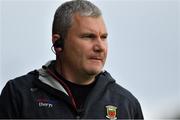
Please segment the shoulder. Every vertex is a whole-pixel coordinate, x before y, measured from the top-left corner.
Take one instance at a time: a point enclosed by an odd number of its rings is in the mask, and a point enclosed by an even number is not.
[[[117,83],[116,82],[116,81],[107,71],[106,76],[110,81],[114,81],[110,83],[112,84],[110,84],[108,85],[108,89],[107,89],[113,97],[116,97],[120,99],[123,99],[136,106],[137,105],[139,105],[139,102],[137,98],[128,90]]]
[[[33,81],[34,81],[38,78],[37,75],[38,77],[38,72],[34,71],[29,72],[28,74],[24,75],[21,76],[10,80],[7,82],[5,87],[4,88],[12,90],[20,90],[24,89],[24,90],[33,86]]]
[[[118,106],[124,106],[125,110],[129,111],[133,117],[131,118],[139,119],[143,119],[143,114],[141,108],[141,106],[137,98],[128,90],[115,82],[115,80],[110,76],[110,73],[109,76],[109,81],[114,81],[114,82],[110,82],[112,83],[108,85],[107,90],[108,95],[113,99],[111,100],[118,104]]]
[[[132,101],[130,102],[134,101],[132,102],[137,101],[137,98],[128,90],[120,85],[116,83],[114,83],[110,85],[109,88],[114,94],[119,95],[124,97],[130,101]]]

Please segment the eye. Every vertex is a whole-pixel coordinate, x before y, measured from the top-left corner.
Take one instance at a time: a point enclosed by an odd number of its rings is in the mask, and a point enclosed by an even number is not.
[[[106,40],[108,36],[109,35],[105,34],[101,36],[101,39]]]
[[[84,34],[80,36],[80,38],[87,39],[92,39],[96,38],[96,35],[89,33],[85,34]]]

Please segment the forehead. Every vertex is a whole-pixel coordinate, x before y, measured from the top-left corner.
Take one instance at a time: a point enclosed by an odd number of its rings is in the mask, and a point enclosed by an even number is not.
[[[72,24],[71,28],[74,29],[78,29],[80,31],[85,32],[83,31],[92,32],[96,32],[107,33],[106,27],[102,16],[96,17],[86,16],[82,16],[77,13],[75,14],[74,14],[72,22]]]

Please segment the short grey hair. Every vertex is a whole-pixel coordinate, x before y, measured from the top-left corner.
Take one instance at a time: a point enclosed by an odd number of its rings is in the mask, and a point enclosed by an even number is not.
[[[53,23],[52,30],[52,34],[59,34],[63,40],[66,36],[68,31],[72,24],[72,18],[75,13],[79,13],[81,16],[98,17],[102,15],[101,11],[100,10],[97,6],[90,2],[86,0],[74,0],[63,3],[61,6],[59,6],[55,13]]]

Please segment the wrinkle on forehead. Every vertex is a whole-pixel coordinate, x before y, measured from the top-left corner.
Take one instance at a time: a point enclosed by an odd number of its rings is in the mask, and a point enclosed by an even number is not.
[[[80,16],[80,15],[76,13],[73,17],[74,18],[72,24],[71,28],[76,27],[78,27],[80,32],[82,31],[83,32],[90,32],[98,34],[107,34],[107,32],[105,24],[102,16],[94,17],[84,16]]]

